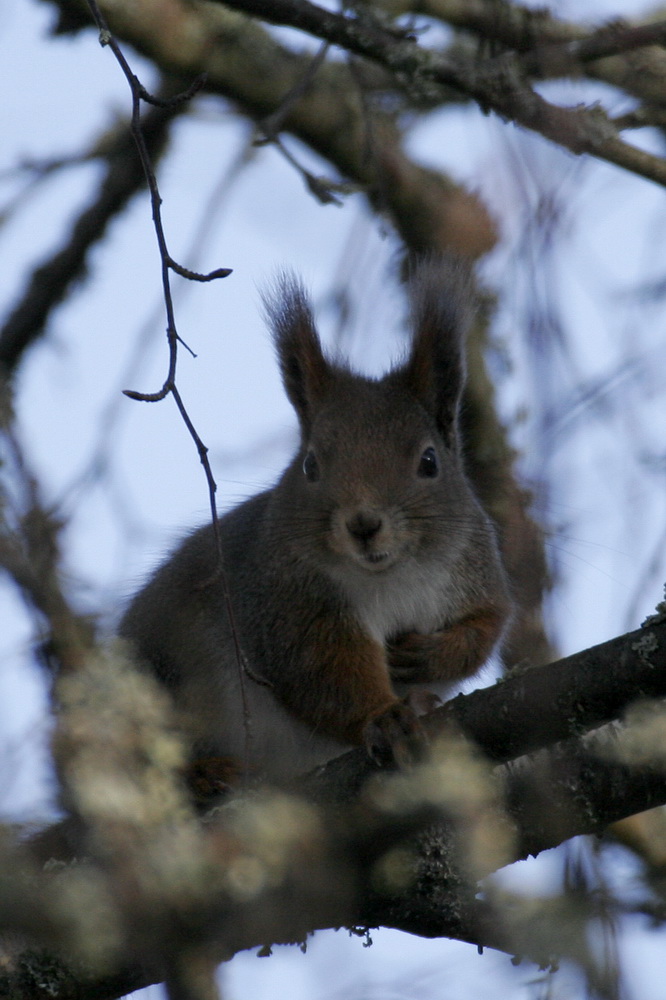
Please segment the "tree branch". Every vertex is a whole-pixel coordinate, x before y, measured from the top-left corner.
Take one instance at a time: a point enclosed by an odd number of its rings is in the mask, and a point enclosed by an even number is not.
[[[317,771],[293,796],[265,793],[220,809],[204,827],[201,856],[207,858],[206,895],[190,899],[170,895],[168,908],[150,891],[144,900],[130,874],[136,867],[124,855],[111,865],[104,861],[100,870],[132,938],[152,943],[145,968],[116,969],[115,975],[135,986],[162,978],[164,938],[187,926],[188,941],[216,943],[218,959],[260,943],[298,941],[315,928],[382,924],[426,936],[448,936],[545,959],[543,934],[530,944],[528,924],[495,918],[486,903],[476,901],[476,880],[498,866],[544,850],[576,834],[595,832],[622,816],[666,802],[666,780],[661,765],[648,763],[655,748],[648,721],[639,715],[621,730],[568,741],[492,773],[451,729],[453,722],[496,760],[514,758],[526,750],[590,728],[621,713],[635,698],[666,694],[666,622],[662,620],[600,646],[453,701],[428,718],[429,728],[445,738],[444,748],[435,746],[433,762],[412,773],[382,775],[360,752],[348,754]],[[396,891],[391,866],[408,844],[407,863],[415,873]],[[255,865],[267,872],[252,892],[234,890],[235,880]],[[24,907],[34,906],[36,915],[52,895],[39,888],[40,875],[32,892],[22,896]],[[152,833],[176,867],[177,843],[156,828]],[[37,933],[44,945],[53,944],[53,920]],[[10,911],[0,905],[0,926],[11,922],[11,895],[4,894]],[[102,841],[113,844],[114,830],[105,830]],[[68,869],[57,874],[64,892]],[[424,830],[417,854],[412,839]],[[268,853],[263,845],[266,830],[271,830]],[[14,872],[18,865],[9,858],[4,867]],[[91,995],[99,995],[99,982],[93,981]],[[278,869],[272,869],[278,842]],[[483,846],[470,853],[473,842]],[[636,760],[637,745],[644,759]]]
[[[426,90],[428,83],[453,88],[476,101],[483,110],[493,110],[501,117],[538,133],[578,155],[586,153],[615,164],[662,185],[666,185],[666,161],[622,141],[611,120],[600,107],[563,108],[549,103],[530,87],[517,62],[511,54],[484,61],[451,57],[420,48],[415,42],[401,40],[370,17],[339,15],[304,0],[225,0],[225,5],[271,22],[296,28],[370,59],[400,77],[408,79],[414,87]]]
[[[614,20],[590,32],[586,26],[560,18],[544,7],[532,8],[515,2],[498,5],[491,0],[375,0],[373,6],[393,17],[410,13],[424,15],[471,33],[494,48],[508,49],[523,55],[522,65],[530,68],[541,78],[573,72],[620,88],[649,105],[663,105],[664,85],[666,78],[666,54],[657,44],[662,37],[663,21],[633,26],[622,20]],[[573,65],[567,54],[573,55],[576,61]],[[637,51],[636,46],[647,46]]]
[[[539,666],[500,680],[495,685],[458,696],[422,720],[432,738],[452,725],[474,743],[490,761],[504,763],[571,737],[583,734],[617,719],[624,709],[636,699],[666,697],[666,621],[664,617],[639,629],[550,664]],[[307,791],[315,795],[339,788],[343,797],[360,788],[377,769],[363,751],[352,751],[315,773]]]
[[[24,353],[42,334],[52,311],[66,296],[76,281],[84,275],[90,250],[104,236],[107,226],[137,192],[145,186],[145,175],[128,128],[121,126],[114,129],[105,146],[106,174],[93,201],[83,211],[74,225],[67,243],[52,257],[36,268],[29,280],[22,295],[6,320],[0,332],[0,369],[9,374],[16,369]],[[164,150],[172,120],[183,111],[181,105],[154,106],[143,118],[142,126],[149,155],[155,162]],[[171,84],[165,94],[174,92]]]

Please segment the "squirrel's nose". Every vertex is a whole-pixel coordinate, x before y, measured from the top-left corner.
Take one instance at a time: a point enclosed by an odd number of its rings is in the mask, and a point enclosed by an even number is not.
[[[346,525],[349,532],[354,538],[361,542],[369,542],[380,530],[383,523],[382,518],[378,513],[360,511],[346,521]]]

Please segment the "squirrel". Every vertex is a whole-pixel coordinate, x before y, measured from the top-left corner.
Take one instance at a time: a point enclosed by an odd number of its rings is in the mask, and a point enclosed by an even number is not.
[[[323,355],[309,299],[298,279],[285,273],[265,301],[284,386],[300,424],[300,447],[276,485],[240,504],[217,520],[192,533],[155,573],[129,605],[118,630],[171,693],[182,732],[192,753],[191,786],[205,796],[234,784],[239,775],[256,774],[271,781],[289,778],[360,744],[375,758],[405,764],[418,758],[424,743],[417,692],[425,685],[458,681],[473,675],[494,651],[511,609],[494,527],[475,495],[464,471],[459,428],[459,409],[465,381],[464,339],[473,311],[469,275],[458,263],[437,257],[415,266],[409,285],[412,338],[408,358],[379,379],[366,378]]]

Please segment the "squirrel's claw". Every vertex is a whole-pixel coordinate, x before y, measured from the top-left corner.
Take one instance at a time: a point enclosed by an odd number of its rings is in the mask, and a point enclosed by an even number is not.
[[[434,692],[420,688],[414,688],[405,695],[405,703],[420,717],[428,714],[443,704],[442,700],[439,695]]]
[[[233,789],[241,784],[243,769],[240,761],[232,757],[210,757],[200,757],[190,762],[185,773],[186,782],[197,805],[201,807],[206,807],[230,793]]]
[[[367,724],[364,731],[364,743],[371,758],[380,765],[395,763],[398,767],[403,768],[413,765],[423,759],[427,745],[427,737],[415,711],[406,701],[397,701]]]

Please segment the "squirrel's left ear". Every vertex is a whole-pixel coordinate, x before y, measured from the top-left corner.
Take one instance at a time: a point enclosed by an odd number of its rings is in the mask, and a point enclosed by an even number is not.
[[[284,386],[288,396],[297,413],[302,428],[307,436],[315,413],[320,406],[330,384],[332,369],[323,354],[314,321],[312,306],[300,281],[292,274],[285,272],[279,276],[273,291],[264,296],[264,308],[273,332],[274,341]]]
[[[422,259],[413,270],[408,284],[411,307],[412,345],[408,361],[399,371],[402,381],[434,419],[441,435],[449,446],[456,445],[459,404],[465,383],[464,341],[472,320],[474,299],[471,270],[462,260],[448,256],[433,256]]]

